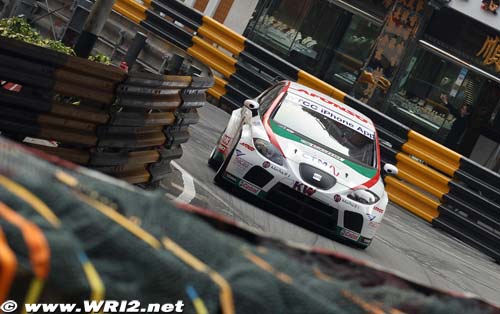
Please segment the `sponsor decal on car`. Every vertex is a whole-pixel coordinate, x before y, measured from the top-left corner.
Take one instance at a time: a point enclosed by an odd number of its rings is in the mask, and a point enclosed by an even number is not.
[[[218,151],[224,155],[225,155],[226,151],[227,151],[227,147],[221,143],[218,148]]]
[[[247,155],[240,150],[238,149],[236,149],[235,153],[236,151],[236,156],[239,157]]]
[[[298,89],[297,91],[301,93],[303,93],[313,98],[316,98],[327,104],[331,105],[337,109],[344,112],[353,117],[365,123],[370,123],[367,119],[352,111],[348,108],[321,96],[303,89]]]
[[[355,202],[346,197],[343,197],[339,195],[335,195],[334,200],[337,202],[341,202],[344,204],[345,204],[350,207],[355,209],[359,209],[360,208],[359,204],[358,204]],[[336,197],[339,196],[339,198]],[[338,201],[336,200],[339,199]]]
[[[309,187],[306,185],[297,181],[296,181],[293,186],[293,189],[300,192],[305,195],[310,197],[316,193],[316,189]]]
[[[235,159],[235,163],[238,169],[241,170],[246,170],[251,167],[251,163],[240,157],[236,157]]]
[[[225,178],[230,181],[234,183],[236,183],[238,180],[238,178],[237,178],[231,174],[227,172],[224,174],[224,178]]]
[[[328,167],[333,175],[337,178],[340,174],[340,172],[336,170],[336,169],[335,165],[321,159],[321,158],[311,155],[307,153],[303,153],[303,158],[316,164],[319,165],[326,167]]]
[[[257,195],[260,193],[261,189],[254,185],[246,181],[242,180],[241,180],[239,184],[240,187],[245,190],[255,195]]]
[[[224,134],[221,141],[219,146],[218,149],[221,154],[226,155],[228,149],[228,145],[230,144],[232,138]]]
[[[262,166],[264,167],[262,168],[268,169],[271,165],[269,161],[265,161]]]
[[[380,223],[372,221],[370,221],[369,224],[370,227],[373,228],[378,228],[380,224]]]
[[[345,159],[315,144],[310,142],[303,139],[301,139],[301,143],[312,148],[321,152],[329,156],[342,162],[346,160]]]
[[[334,197],[334,201],[338,203],[339,202],[343,199],[342,198],[340,195],[336,194]]]
[[[255,148],[250,145],[246,143],[241,143],[240,145],[244,147],[248,150],[253,152],[254,150],[255,152]]]
[[[342,229],[340,234],[344,237],[352,240],[357,241],[359,240],[360,234],[348,229]]]
[[[376,219],[376,216],[374,215],[372,215],[368,213],[366,214],[368,219],[369,219],[370,222]]]
[[[382,214],[384,213],[384,210],[378,207],[374,207],[374,210]]]
[[[336,113],[332,110],[328,108],[314,102],[295,96],[297,97],[296,101],[302,106],[310,109],[339,123],[346,126],[355,131],[371,139],[375,139],[375,135],[374,131],[367,128],[359,124],[355,121]],[[368,122],[366,119],[366,123]]]
[[[221,142],[223,145],[228,146],[230,143],[232,138],[229,136],[225,134],[224,134]]]
[[[276,172],[282,175],[282,176],[289,177],[289,176],[288,172],[281,168],[275,165],[271,164],[270,169],[271,169]]]

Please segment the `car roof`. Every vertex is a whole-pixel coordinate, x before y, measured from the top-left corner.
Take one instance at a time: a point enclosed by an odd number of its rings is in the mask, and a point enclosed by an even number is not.
[[[294,95],[301,97],[309,101],[317,102],[326,106],[330,109],[334,111],[338,114],[345,116],[349,118],[353,118],[359,123],[375,132],[375,126],[371,119],[365,115],[353,108],[340,101],[329,96],[316,90],[295,82],[289,81],[289,85],[288,89],[294,93]]]

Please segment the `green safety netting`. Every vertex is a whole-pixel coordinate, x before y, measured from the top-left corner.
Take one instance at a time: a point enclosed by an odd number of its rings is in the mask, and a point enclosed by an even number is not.
[[[41,154],[0,138],[0,303],[8,299],[20,302],[80,302],[84,300],[139,300],[144,303],[174,303],[182,299],[185,313],[233,313],[244,314],[269,313],[306,314],[349,313],[444,313],[500,313],[499,309],[480,300],[435,290],[412,282],[334,253],[313,249],[300,249],[252,233],[207,211],[187,206],[176,207],[168,202],[161,191],[147,192],[53,157]]]

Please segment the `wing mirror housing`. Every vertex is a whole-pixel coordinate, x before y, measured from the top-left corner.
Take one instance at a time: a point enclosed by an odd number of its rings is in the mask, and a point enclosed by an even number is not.
[[[387,173],[389,175],[397,175],[398,173],[398,168],[395,166],[391,164],[385,164],[383,168],[385,173]]]
[[[251,110],[252,114],[252,116],[254,116],[258,115],[258,110],[260,106],[260,104],[255,100],[252,99],[248,99],[244,101],[244,106],[250,110]]]

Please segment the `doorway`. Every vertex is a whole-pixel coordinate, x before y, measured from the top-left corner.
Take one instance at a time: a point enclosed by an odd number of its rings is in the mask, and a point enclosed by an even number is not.
[[[471,117],[471,126],[466,132],[460,146],[460,151],[463,155],[468,156],[476,162],[496,172],[500,172],[500,83],[487,80],[481,89],[481,96],[477,108]]]

